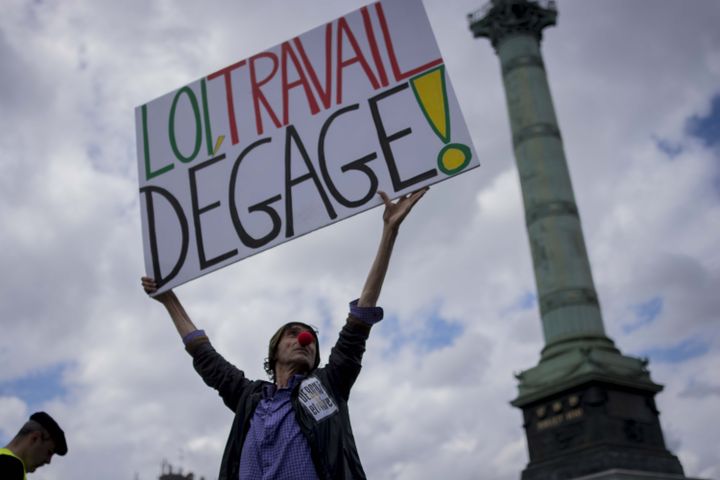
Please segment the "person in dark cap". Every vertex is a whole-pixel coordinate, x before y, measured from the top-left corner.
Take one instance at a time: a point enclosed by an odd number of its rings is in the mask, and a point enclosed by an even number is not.
[[[55,420],[45,412],[35,412],[10,442],[4,448],[0,449],[0,480],[24,480],[27,473],[31,473],[46,464],[50,464],[53,454],[64,456],[67,452],[67,445],[64,433]]]
[[[360,460],[351,428],[347,404],[351,389],[361,369],[361,361],[372,325],[382,319],[382,309],[376,306],[400,225],[415,204],[427,192],[425,188],[402,197],[394,204],[384,192],[379,192],[385,205],[382,233],[378,250],[359,298],[350,303],[349,316],[330,355],[327,365],[319,368],[320,359],[317,332],[308,324],[292,321],[280,327],[270,340],[265,368],[272,382],[247,379],[243,371],[231,364],[215,351],[204,331],[197,329],[172,290],[155,295],[154,299],[164,305],[193,360],[193,365],[207,385],[217,390],[226,405],[235,415],[220,467],[219,480],[247,480],[271,478],[275,480],[361,480],[366,478]],[[155,294],[158,288],[154,279],[142,277],[142,286],[148,294]]]

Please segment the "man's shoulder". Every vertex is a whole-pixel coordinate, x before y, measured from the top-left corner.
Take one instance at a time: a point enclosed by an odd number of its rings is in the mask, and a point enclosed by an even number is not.
[[[23,480],[25,473],[23,464],[18,458],[8,455],[0,454],[0,477],[3,480]]]
[[[297,383],[300,385],[310,383],[314,381],[313,379],[319,380],[323,384],[330,386],[330,379],[329,379],[327,366],[319,367],[313,370],[300,382]]]

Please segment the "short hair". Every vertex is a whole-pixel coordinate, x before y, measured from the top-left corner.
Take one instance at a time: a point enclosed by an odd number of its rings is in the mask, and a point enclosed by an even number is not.
[[[55,453],[61,456],[67,454],[67,445],[64,433],[55,420],[51,416],[44,412],[35,412],[25,424],[21,428],[15,438],[26,436],[36,432],[41,432],[43,440],[52,440],[55,447]]]
[[[280,341],[283,335],[290,327],[298,325],[304,327],[313,335],[316,345],[316,351],[314,363],[310,371],[314,370],[319,366],[320,360],[319,343],[316,329],[310,325],[300,322],[288,322],[277,330],[270,340],[268,348],[268,356],[264,362],[264,369],[272,381],[275,381],[275,372],[277,349]]]
[[[31,434],[37,432],[43,433],[43,436],[50,438],[49,434],[41,424],[33,420],[29,420],[21,427],[16,436],[19,437],[23,437]]]

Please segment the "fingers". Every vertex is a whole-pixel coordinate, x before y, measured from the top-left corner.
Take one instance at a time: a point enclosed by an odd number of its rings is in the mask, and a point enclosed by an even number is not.
[[[157,284],[154,279],[153,279],[149,277],[142,277],[141,279],[141,283],[143,288],[146,293],[150,294],[154,293],[157,289]]]
[[[429,189],[429,185],[425,187],[420,189],[413,192],[409,195],[409,201],[411,202],[411,206],[413,205],[422,198]]]
[[[379,194],[381,198],[386,207],[390,205],[391,205],[391,201],[387,194],[383,191],[378,191],[378,196]]]
[[[408,194],[401,196],[396,203],[397,204],[409,202],[413,205],[429,190],[429,185],[419,189]],[[391,198],[383,191],[377,191],[378,195],[382,198],[382,200],[386,207],[392,205]]]
[[[416,193],[421,195],[419,196],[423,196],[430,188],[430,186],[426,186],[413,192],[414,194]]]
[[[409,212],[414,206],[424,195],[428,191],[429,187],[424,187],[400,198],[397,205],[401,205]]]

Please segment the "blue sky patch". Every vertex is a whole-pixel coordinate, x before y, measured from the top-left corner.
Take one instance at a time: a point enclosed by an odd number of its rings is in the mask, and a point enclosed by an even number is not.
[[[686,133],[701,140],[706,147],[716,149],[720,148],[720,92],[712,98],[710,112],[705,116],[693,116],[688,119],[685,126]],[[713,186],[718,194],[720,194],[720,174],[716,173],[712,181]]]
[[[703,117],[695,116],[689,118],[686,124],[686,129],[687,133],[703,141],[706,146],[711,147],[720,144],[720,93],[713,97],[709,114]]]
[[[89,158],[94,164],[100,162],[103,153],[101,146],[96,143],[92,143],[86,146],[86,152]]]
[[[695,337],[691,337],[671,346],[652,348],[640,353],[640,356],[650,358],[651,362],[662,363],[681,363],[690,359],[705,355],[710,350],[710,343],[699,338]]]
[[[663,299],[659,295],[645,302],[631,306],[630,309],[634,315],[633,321],[627,324],[622,327],[624,333],[631,333],[645,326],[650,324],[656,320],[662,312],[663,308]]]
[[[536,308],[537,304],[537,295],[533,292],[528,291],[519,299],[516,305],[520,310],[528,310]]]
[[[526,311],[530,310],[537,309],[537,294],[533,291],[526,291],[515,298],[513,303],[508,306],[504,307],[501,312],[503,316],[515,313],[519,311]]]
[[[457,338],[463,333],[463,329],[462,324],[442,318],[436,310],[425,322],[424,327],[418,337],[418,343],[424,350],[431,351],[443,348],[452,345]]]
[[[676,157],[684,151],[683,146],[679,143],[673,142],[669,140],[655,137],[653,138],[658,149],[665,154],[671,159]]]
[[[680,397],[691,398],[705,398],[711,396],[720,397],[720,385],[693,378],[691,378],[684,390],[679,395]]]
[[[402,331],[397,317],[386,317],[378,326],[381,335],[391,340],[391,346],[387,354],[391,356],[395,352],[407,346],[427,352],[438,350],[453,344],[456,339],[461,336],[464,330],[463,326],[458,322],[443,318],[437,308],[432,310],[427,317],[417,319],[417,327],[410,331]]]
[[[48,368],[38,371],[26,376],[8,381],[0,382],[0,395],[5,396],[14,396],[23,400],[28,406],[31,411],[37,410],[43,403],[58,397],[62,397],[68,392],[62,383],[62,376],[63,372],[67,366],[66,364],[58,364]]]

